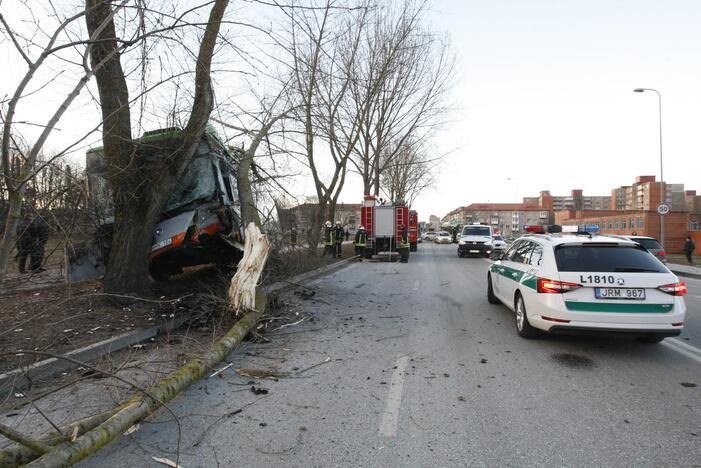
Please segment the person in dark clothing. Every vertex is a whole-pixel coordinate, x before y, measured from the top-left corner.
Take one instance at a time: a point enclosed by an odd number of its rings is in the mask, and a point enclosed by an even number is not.
[[[337,258],[341,258],[342,246],[343,239],[344,233],[344,229],[341,225],[341,221],[336,221],[335,232],[335,255]]]
[[[355,253],[359,258],[359,260],[361,263],[365,255],[365,251],[367,244],[367,233],[361,224],[356,232],[354,241]]]
[[[324,255],[331,255],[333,258],[335,255],[335,229],[332,225],[330,221],[325,222],[324,235]]]
[[[43,262],[45,245],[48,240],[49,232],[49,225],[39,216],[32,218],[31,214],[26,214],[18,226],[17,232],[18,265],[20,273],[26,273],[26,261],[28,256],[30,259],[30,270],[34,272],[46,271],[42,266]]]
[[[30,231],[30,226],[32,222],[32,215],[27,212],[19,223],[16,232],[18,256],[17,254],[19,271],[20,274],[26,273],[26,267],[27,259],[30,255],[33,249],[33,237]]]
[[[689,265],[693,265],[693,254],[696,247],[694,240],[690,237],[692,236],[687,236],[684,243],[683,250],[686,256]]]
[[[408,263],[409,259],[410,244],[409,241],[408,227],[402,223],[401,229],[400,238],[398,242],[398,250],[400,254],[400,263]]]
[[[349,239],[350,233],[348,229],[346,229],[345,232],[345,240],[348,241]]]

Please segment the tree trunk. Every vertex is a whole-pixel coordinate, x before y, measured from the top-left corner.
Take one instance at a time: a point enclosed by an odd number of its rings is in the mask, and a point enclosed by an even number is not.
[[[205,131],[213,103],[211,84],[211,63],[216,41],[228,0],[215,0],[200,46],[196,67],[194,100],[191,114],[183,133],[181,144],[166,161],[151,164],[138,154],[131,134],[130,113],[127,87],[117,48],[117,43],[114,23],[111,19],[112,6],[107,0],[86,0],[86,21],[91,35],[105,22],[106,26],[99,34],[100,41],[93,45],[91,51],[92,64],[98,63],[111,53],[111,58],[96,73],[104,124],[103,136],[104,150],[108,165],[109,180],[114,192],[115,218],[114,233],[104,283],[105,290],[115,292],[133,292],[146,290],[149,286],[148,259],[154,227],[159,218],[162,206],[190,161]]]
[[[245,248],[243,256],[239,263],[235,274],[231,281],[228,293],[228,300],[229,308],[236,313],[243,313],[249,311],[254,310],[256,305],[256,287],[266,262],[270,248],[270,245],[266,236],[262,233],[257,225],[252,222],[247,225],[245,233]]]
[[[311,255],[317,255],[318,251],[318,247],[321,239],[321,233],[322,227],[325,221],[326,209],[326,201],[320,198],[317,210],[315,211],[308,238],[309,250]]]
[[[245,226],[249,223],[253,223],[257,226],[262,226],[259,213],[256,205],[254,196],[250,181],[250,171],[253,161],[253,155],[248,151],[240,151],[241,159],[238,169],[237,176],[237,185],[241,209],[242,224]]]
[[[6,273],[6,268],[9,263],[11,254],[15,244],[15,235],[21,214],[21,209],[23,197],[21,191],[11,191],[8,196],[9,204],[2,243],[0,245],[0,265],[4,266],[0,271],[0,281],[4,280]]]
[[[190,362],[174,372],[149,389],[147,395],[138,394],[106,421],[73,442],[66,442],[59,445],[27,466],[40,467],[55,467],[71,465],[87,457],[123,434],[126,430],[170,401],[202,377],[215,365],[220,362],[235,349],[255,326],[265,308],[265,303],[258,303],[258,297],[255,305],[259,312],[252,312],[243,316],[225,336],[215,343],[207,354]]]

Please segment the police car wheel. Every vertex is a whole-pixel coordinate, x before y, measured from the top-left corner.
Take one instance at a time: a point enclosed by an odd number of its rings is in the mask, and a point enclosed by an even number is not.
[[[528,320],[527,313],[523,299],[521,295],[517,293],[515,301],[515,322],[518,335],[524,338],[529,339],[537,337],[539,335],[539,331],[530,325]]]
[[[491,276],[488,272],[487,277],[487,298],[489,303],[492,304],[499,304],[500,300],[496,297],[493,290],[493,286]]]
[[[660,343],[665,338],[664,336],[656,335],[652,334],[654,335],[648,335],[636,337],[636,341],[641,342],[639,343],[653,344]]]

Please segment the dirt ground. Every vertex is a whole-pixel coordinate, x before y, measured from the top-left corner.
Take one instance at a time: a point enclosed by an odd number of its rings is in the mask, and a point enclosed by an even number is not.
[[[167,282],[154,284],[152,294],[147,299],[102,294],[100,281],[88,281],[71,285],[64,283],[59,261],[47,263],[47,272],[31,275],[10,274],[0,295],[0,374],[47,358],[47,356],[31,354],[21,351],[32,351],[56,354],[62,354],[125,333],[159,324],[183,314],[206,321],[224,299],[228,278],[216,269],[208,267],[193,268]],[[328,256],[311,257],[305,249],[294,249],[280,253],[272,252],[261,282],[268,284],[338,261]],[[343,245],[344,258],[352,255],[352,245]]]

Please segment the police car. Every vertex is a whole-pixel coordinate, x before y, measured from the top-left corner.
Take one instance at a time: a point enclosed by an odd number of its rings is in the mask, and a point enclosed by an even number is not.
[[[541,234],[530,233],[514,241],[506,252],[490,266],[487,276],[487,299],[492,304],[502,303],[515,312],[516,333],[525,338],[534,338],[542,332],[559,333],[618,333],[634,336],[640,341],[655,343],[661,341],[666,337],[679,335],[683,328],[686,308],[683,298],[688,288],[667,267],[640,245],[633,241],[596,234],[597,226],[553,226],[551,231],[566,231],[561,233]]]

